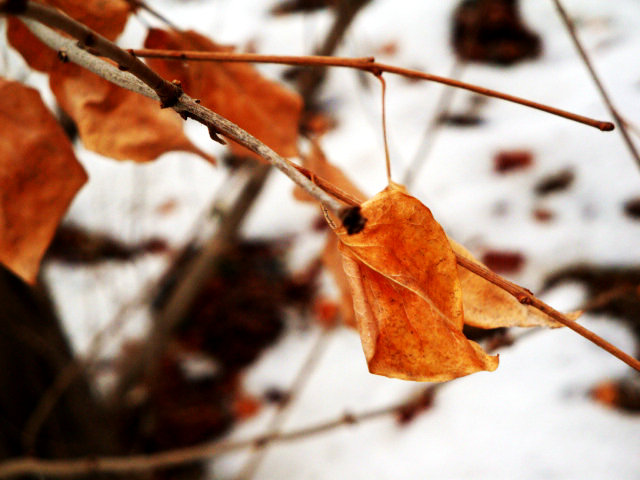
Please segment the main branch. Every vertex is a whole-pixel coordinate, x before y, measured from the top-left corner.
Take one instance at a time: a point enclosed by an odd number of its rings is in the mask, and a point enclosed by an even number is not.
[[[218,134],[224,135],[257,154],[280,170],[327,208],[340,215],[345,209],[344,205],[326,193],[295,168],[292,163],[283,158],[266,145],[232,122],[203,106],[184,93],[179,86],[165,80],[137,58],[58,10],[29,1],[0,0],[0,13],[18,14],[33,33],[52,49],[65,52],[69,60],[120,86],[160,101],[162,106],[172,108],[184,118],[191,118],[206,126],[214,140],[219,140]],[[61,30],[75,38],[79,42],[75,42],[51,29],[53,28]],[[95,56],[93,51],[115,62],[119,68]]]

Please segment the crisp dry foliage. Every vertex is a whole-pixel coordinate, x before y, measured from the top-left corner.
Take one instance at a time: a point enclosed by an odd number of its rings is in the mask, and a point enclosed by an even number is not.
[[[192,152],[212,162],[214,159],[196,147],[188,140],[183,131],[183,121],[178,114],[170,109],[160,109],[157,102],[115,85],[74,64],[60,64],[50,72],[50,82],[51,88],[58,102],[63,109],[77,124],[80,137],[85,147],[105,156],[121,160],[150,161],[167,152],[176,150]]]
[[[129,2],[122,0],[39,0],[39,2],[57,8],[110,40],[114,40],[124,29],[131,9]],[[10,44],[21,53],[31,68],[46,72],[50,71],[58,62],[56,54],[33,35],[29,31],[19,19],[9,16],[7,36]]]
[[[277,83],[266,79],[251,65],[237,63],[195,62],[184,63],[176,61],[149,59],[148,63],[156,71],[168,80],[180,80],[186,93],[201,100],[202,104],[235,123],[259,139],[282,156],[293,156],[297,154],[298,127],[302,105],[300,96]],[[230,50],[193,31],[172,32],[151,28],[145,42],[145,48],[177,50],[192,50],[216,52]],[[240,145],[233,143],[231,147],[235,154],[256,156]]]
[[[498,357],[486,354],[479,345],[467,339],[462,332],[464,320],[462,294],[455,256],[443,230],[433,218],[429,209],[407,193],[403,186],[393,184],[362,205],[362,215],[368,219],[364,231],[349,236],[343,227],[335,230],[340,239],[345,271],[348,275],[353,295],[357,323],[369,369],[373,373],[402,379],[422,381],[445,381],[482,370],[494,371],[498,365]]]
[[[37,91],[15,82],[0,79],[0,180],[0,261],[29,284],[35,281],[41,259],[54,234],[57,225],[77,192],[87,179],[85,171],[75,158],[71,145],[60,126],[42,101]]]

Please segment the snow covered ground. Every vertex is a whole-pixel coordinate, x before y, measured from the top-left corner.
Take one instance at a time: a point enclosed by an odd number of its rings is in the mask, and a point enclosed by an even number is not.
[[[535,332],[502,352],[499,370],[453,381],[438,392],[434,408],[402,427],[389,416],[288,443],[270,446],[255,478],[356,479],[640,479],[640,417],[609,410],[587,398],[588,388],[601,379],[623,375],[628,367],[568,330]],[[617,132],[607,133],[503,101],[490,99],[482,111],[485,124],[471,128],[441,128],[425,165],[410,189],[429,206],[448,234],[478,253],[490,248],[522,252],[526,258],[525,269],[512,279],[536,291],[549,271],[584,259],[599,264],[638,264],[640,260],[640,224],[623,215],[622,203],[640,192],[640,174]],[[171,154],[151,165],[118,164],[81,151],[92,180],[75,202],[69,216],[133,241],[159,234],[177,246],[187,238],[190,226],[224,181],[224,174],[187,155]],[[544,51],[540,59],[508,68],[467,66],[463,80],[604,120],[610,118],[550,1],[522,1],[526,23],[543,39]],[[451,12],[455,2],[374,0],[356,19],[338,55],[369,56],[391,41],[397,44],[397,53],[379,60],[446,76],[454,61],[448,41]],[[408,397],[419,386],[368,374],[357,334],[340,329],[330,335],[328,345],[300,398],[294,403],[283,430],[288,431],[337,417],[388,405]],[[195,28],[222,43],[245,45],[253,41],[260,53],[305,54],[324,36],[331,19],[324,13],[277,18],[267,15],[274,1],[254,0],[179,1],[164,0],[151,3],[179,26]],[[581,37],[623,117],[640,124],[640,6],[636,0],[565,1],[565,7],[578,22]],[[328,159],[341,166],[365,192],[372,194],[385,186],[378,83],[370,78],[365,89],[358,72],[334,69],[323,92],[323,99],[334,108],[340,125],[322,140]],[[79,351],[85,350],[93,333],[107,323],[117,309],[112,300],[131,295],[142,282],[163,269],[163,260],[145,258],[116,273],[110,264],[88,272],[53,265],[47,273],[60,297],[78,299],[59,303]],[[443,86],[388,76],[388,122],[394,177],[399,181],[418,148]],[[244,230],[251,237],[306,232],[315,209],[292,200],[289,180],[275,173]],[[319,332],[294,330],[268,352],[245,378],[248,391],[260,395],[272,385],[287,389]],[[497,150],[526,149],[535,154],[533,167],[505,175],[494,174],[492,160]],[[568,190],[539,199],[533,189],[538,179],[566,168],[574,170],[576,180]],[[635,351],[629,336],[619,324],[585,316],[583,323],[628,352]],[[214,478],[232,478],[246,460],[247,452],[217,458],[212,467]],[[268,408],[230,433],[230,438],[247,438],[263,432],[274,411]],[[581,290],[570,286],[551,293],[546,300],[561,310],[581,304]],[[129,47],[141,43],[141,24],[132,19],[121,43]],[[202,129],[189,125],[195,143],[217,153]],[[168,197],[180,200],[172,215],[158,215],[158,206]],[[556,217],[551,222],[537,222],[532,213],[537,207],[552,210]],[[139,334],[145,325],[143,311],[132,317],[128,334]],[[453,106],[465,106],[471,94],[457,92]],[[262,71],[275,76],[283,67],[262,66]],[[299,246],[296,263],[309,252]]]

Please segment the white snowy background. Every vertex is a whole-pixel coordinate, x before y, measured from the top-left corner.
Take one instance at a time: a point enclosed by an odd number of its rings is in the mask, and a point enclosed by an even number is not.
[[[588,391],[598,381],[627,374],[627,366],[572,332],[564,329],[532,333],[501,353],[500,369],[456,380],[438,391],[434,407],[403,427],[391,415],[288,443],[269,445],[256,479],[640,479],[640,417],[608,409],[588,398]],[[517,105],[490,99],[482,111],[484,124],[471,128],[443,127],[437,134],[424,167],[411,185],[411,192],[425,202],[448,233],[478,254],[489,248],[519,251],[527,257],[524,269],[512,279],[535,291],[550,271],[583,260],[602,265],[638,264],[640,260],[640,223],[624,215],[622,203],[640,193],[640,173],[617,132],[607,133]],[[131,242],[162,235],[176,248],[189,238],[191,227],[225,181],[227,174],[188,154],[172,153],[151,164],[116,163],[79,148],[79,154],[91,178],[72,206],[68,217]],[[525,22],[543,38],[543,53],[538,59],[507,68],[470,65],[464,71],[463,80],[604,120],[611,119],[550,0],[521,1]],[[450,15],[457,2],[374,0],[355,20],[337,54],[347,56],[370,56],[392,41],[398,50],[391,56],[378,55],[378,60],[446,76],[454,61],[449,42]],[[402,401],[422,385],[368,375],[357,333],[340,328],[328,336],[327,345],[305,387],[292,406],[283,430],[287,431]],[[189,1],[161,0],[149,3],[182,28],[193,28],[224,44],[256,45],[259,53],[306,54],[323,38],[332,20],[328,12],[275,18],[267,12],[276,2],[260,0]],[[623,117],[640,124],[640,4],[635,0],[565,0],[565,6],[577,23],[579,34]],[[332,69],[321,96],[339,120],[339,126],[321,140],[327,156],[370,195],[386,184],[380,121],[380,90],[377,81],[368,78],[366,89],[356,71]],[[81,269],[52,264],[45,273],[55,288],[59,308],[78,352],[85,352],[93,335],[109,323],[122,303],[134,297],[144,283],[164,270],[168,259],[150,255],[135,262]],[[443,86],[386,75],[388,123],[394,178],[401,180],[433,116]],[[292,200],[290,181],[275,171],[243,230],[249,236],[262,238],[295,233],[300,240],[291,254],[292,267],[300,267],[322,241],[308,233],[316,209]],[[247,391],[259,395],[273,385],[287,390],[321,332],[294,328],[259,360],[245,378]],[[531,167],[501,176],[493,172],[493,157],[498,150],[525,149],[535,154]],[[628,352],[636,348],[621,323],[584,315],[582,323]],[[567,190],[542,198],[535,196],[533,187],[540,178],[567,168],[574,170],[575,180]],[[251,453],[245,451],[215,458],[210,478],[233,478]],[[258,416],[239,425],[228,437],[242,440],[264,432],[275,410],[265,407]],[[574,309],[584,299],[580,286],[572,285],[552,291],[545,299],[558,309]],[[120,337],[143,335],[148,321],[144,311],[133,311]],[[142,44],[144,25],[133,17],[119,43],[130,48]],[[219,155],[203,128],[189,124],[188,132],[203,149]],[[555,212],[552,222],[536,222],[532,211],[540,206]],[[32,73],[22,80],[46,90],[44,77]],[[470,93],[456,92],[454,110],[469,103]],[[159,206],[173,198],[177,206],[171,214],[159,214]],[[261,65],[260,69],[275,79],[283,67]],[[21,71],[18,58],[4,63],[9,74]],[[106,357],[117,350],[117,342],[105,350]],[[142,17],[152,25],[161,25],[143,12]]]

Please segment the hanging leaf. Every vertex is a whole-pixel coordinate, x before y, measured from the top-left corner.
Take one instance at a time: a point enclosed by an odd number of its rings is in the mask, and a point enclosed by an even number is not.
[[[19,83],[0,79],[0,181],[0,261],[28,283],[35,282],[41,259],[55,232],[57,226],[75,195],[87,179],[86,173],[75,157],[70,143],[60,126],[41,100],[38,92]]]
[[[429,209],[407,193],[403,186],[394,184],[361,205],[361,212],[368,222],[360,233],[349,235],[343,227],[337,229],[344,265],[352,290],[357,324],[369,369],[373,373],[401,379],[424,381],[445,381],[483,370],[494,371],[498,365],[498,357],[486,354],[479,345],[467,339],[462,332],[464,320],[461,289],[455,256],[441,227],[433,218]]]
[[[149,65],[167,80],[179,79],[186,93],[201,100],[202,104],[235,123],[259,139],[282,156],[297,156],[298,127],[302,106],[302,101],[300,96],[277,83],[264,78],[252,65],[240,63],[200,62],[193,61],[186,63],[156,59],[148,59]],[[216,52],[229,51],[229,48],[218,45],[206,37],[194,31],[172,32],[151,28],[145,41],[145,48],[177,50],[192,50]],[[235,154],[256,156],[240,145],[232,143],[231,148]]]
[[[50,72],[50,86],[60,106],[77,124],[80,137],[85,147],[105,156],[121,160],[132,160],[142,162],[153,160],[162,154],[171,151],[185,151],[194,153],[215,164],[214,158],[195,147],[183,133],[183,121],[178,114],[170,109],[160,109],[158,102],[119,87],[74,64],[60,64]]]
[[[125,0],[42,0],[38,2],[61,10],[71,17],[112,41],[123,31],[131,10],[131,4]],[[7,34],[10,45],[19,51],[31,68],[41,71],[48,72],[58,63],[56,53],[44,44],[31,33],[20,20],[9,15]]]

